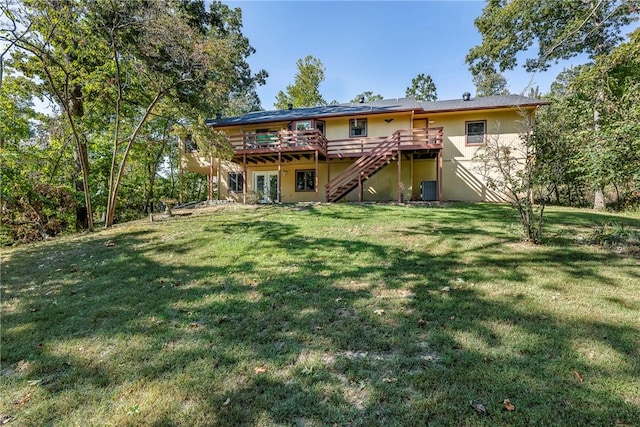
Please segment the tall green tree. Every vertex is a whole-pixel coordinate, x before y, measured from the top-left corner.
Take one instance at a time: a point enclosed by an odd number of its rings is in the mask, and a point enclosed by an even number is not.
[[[265,72],[252,74],[245,58],[255,52],[241,32],[241,14],[239,9],[231,9],[219,2],[213,2],[207,10],[203,1],[157,0],[146,2],[96,2],[84,0],[70,3],[29,2],[13,4],[9,15],[20,22],[14,27],[31,29],[26,36],[9,27],[0,37],[14,43],[16,50],[12,56],[12,66],[34,79],[45,82],[46,90],[53,94],[66,118],[81,154],[95,149],[93,141],[111,141],[111,159],[108,174],[105,226],[114,224],[119,192],[129,168],[128,159],[137,143],[153,135],[152,118],[173,108],[176,112],[170,119],[175,122],[185,117],[195,117],[196,112],[211,116],[228,108],[229,100],[267,78]],[[88,161],[82,161],[86,203],[90,204]]]
[[[320,93],[319,85],[324,81],[325,75],[325,68],[321,60],[310,55],[298,60],[297,65],[298,71],[294,78],[294,83],[287,86],[285,91],[278,91],[274,105],[278,109],[287,109],[290,103],[294,108],[319,106],[328,104]]]
[[[350,102],[353,103],[359,103],[361,99],[364,99],[364,102],[369,102],[373,101],[382,100],[384,99],[382,95],[378,94],[375,94],[371,91],[366,91],[364,92],[359,94],[354,97]]]
[[[437,92],[435,84],[432,79],[430,75],[425,75],[421,73],[415,78],[411,82],[411,86],[406,88],[405,96],[413,98],[419,101],[433,101],[437,100]]]
[[[507,81],[505,77],[501,74],[492,69],[487,71],[481,71],[473,76],[473,82],[476,87],[476,97],[480,97],[500,95],[508,95],[509,93]]]
[[[86,139],[81,128],[80,119],[84,113],[83,105],[81,72],[75,61],[79,55],[80,41],[87,42],[95,39],[83,26],[77,25],[81,10],[78,4],[71,3],[6,3],[1,6],[3,18],[0,39],[13,48],[9,66],[21,73],[28,78],[42,82],[38,85],[41,92],[48,92],[49,96],[58,106],[65,119],[74,143],[74,155],[80,177],[76,177],[76,189],[84,195],[84,205],[79,204],[77,212],[77,225],[93,231],[93,220],[89,182],[89,166]]]
[[[585,52],[592,59],[609,53],[622,39],[621,28],[636,19],[640,11],[637,2],[620,0],[558,0],[540,1],[518,0],[489,0],[483,11],[482,15],[475,20],[475,24],[482,37],[481,44],[472,48],[466,58],[471,70],[474,75],[491,70],[497,65],[500,72],[517,66],[518,53],[526,51],[534,44],[538,46],[538,52],[526,59],[524,66],[527,71],[535,71],[546,70],[554,61],[570,58]],[[597,83],[598,89],[592,99],[594,154],[596,158],[601,157],[597,147],[602,138],[599,127],[604,93],[605,76],[601,73]],[[604,177],[598,177],[594,182],[594,208],[604,208],[603,188],[605,183]]]

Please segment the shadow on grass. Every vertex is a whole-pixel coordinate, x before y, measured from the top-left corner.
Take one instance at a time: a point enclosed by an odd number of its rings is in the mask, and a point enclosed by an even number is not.
[[[172,397],[142,406],[144,418],[109,418],[105,424],[189,425],[408,425],[413,423],[443,425],[607,425],[640,421],[639,403],[624,398],[637,392],[616,389],[618,383],[630,389],[640,376],[639,330],[630,326],[572,318],[533,301],[528,288],[538,267],[614,286],[596,267],[612,259],[605,254],[571,247],[513,251],[508,245],[514,239],[467,224],[478,221],[500,228],[511,214],[502,207],[473,205],[447,210],[362,205],[354,207],[265,208],[252,212],[204,219],[185,218],[170,233],[150,226],[138,231],[106,237],[98,236],[22,249],[7,259],[2,299],[4,306],[1,356],[3,367],[30,364],[20,376],[17,368],[5,375],[17,386],[35,380],[48,403],[33,402],[30,411],[21,414],[27,424],[62,422],[69,392],[79,399],[69,412],[77,413],[145,394],[140,382]],[[347,236],[342,226],[354,228],[392,216],[411,221],[393,231],[424,243],[412,248],[395,241],[377,241],[366,235]],[[510,289],[495,297],[476,283],[503,283]],[[469,406],[470,399],[484,403],[490,416],[480,417]],[[509,398],[519,407],[515,413],[500,410],[503,399]],[[429,249],[453,243],[453,248],[435,253]],[[613,301],[624,309],[633,303]],[[613,365],[600,352],[611,353]]]

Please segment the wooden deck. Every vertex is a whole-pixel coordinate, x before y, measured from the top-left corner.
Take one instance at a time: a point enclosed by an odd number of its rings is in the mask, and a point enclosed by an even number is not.
[[[323,159],[353,158],[362,157],[373,151],[382,142],[389,137],[354,138],[335,140],[328,140],[317,130],[307,130],[305,131],[287,131],[256,133],[250,133],[230,135],[228,139],[234,150],[233,161],[240,162],[244,159],[251,163],[267,163],[281,159],[287,161],[303,158],[310,158],[315,156],[317,151],[318,156]],[[400,130],[396,131],[399,136],[396,147],[401,151],[434,150],[442,150],[443,142],[443,127],[436,128],[420,128]]]

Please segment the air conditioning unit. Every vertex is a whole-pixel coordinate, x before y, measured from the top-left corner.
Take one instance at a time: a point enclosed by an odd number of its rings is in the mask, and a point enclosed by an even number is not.
[[[421,181],[421,199],[424,201],[437,201],[437,181]]]

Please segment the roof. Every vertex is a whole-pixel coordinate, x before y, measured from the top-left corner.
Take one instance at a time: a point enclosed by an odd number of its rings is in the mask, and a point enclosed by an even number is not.
[[[277,110],[253,112],[240,116],[217,119],[208,119],[207,124],[215,127],[276,122],[320,118],[377,114],[395,112],[404,112],[413,111],[419,113],[428,113],[502,108],[546,105],[550,102],[518,95],[504,95],[473,98],[467,101],[461,99],[420,102],[412,98],[404,98],[390,99],[360,103],[349,103],[314,107],[296,108],[289,110]]]

